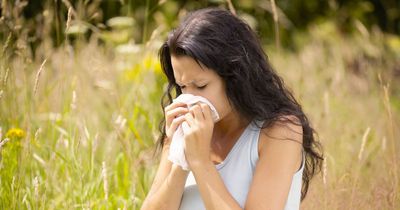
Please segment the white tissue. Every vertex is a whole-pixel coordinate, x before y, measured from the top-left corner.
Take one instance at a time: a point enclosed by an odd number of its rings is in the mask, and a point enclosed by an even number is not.
[[[172,140],[169,151],[168,160],[177,165],[181,166],[183,170],[189,171],[190,169],[185,157],[184,147],[185,147],[184,143],[184,138],[182,126],[188,126],[185,120],[181,125],[179,125],[177,129],[173,135]],[[212,117],[214,122],[216,122],[219,118],[218,112],[217,111],[213,105],[205,98],[200,96],[195,96],[191,94],[181,94],[180,96],[173,100],[173,102],[182,102],[188,105],[188,109],[189,108],[198,102],[202,102],[208,104],[212,112]]]

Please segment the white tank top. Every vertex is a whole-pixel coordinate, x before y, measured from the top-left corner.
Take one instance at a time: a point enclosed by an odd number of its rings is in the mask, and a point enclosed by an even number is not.
[[[226,187],[235,200],[239,203],[242,208],[244,208],[247,196],[258,159],[258,144],[260,129],[253,123],[262,123],[258,125],[262,125],[263,121],[254,121],[248,125],[239,138],[223,162],[215,166],[223,180]],[[186,181],[184,190],[179,210],[206,210],[192,172],[190,171]],[[300,205],[302,178],[305,158],[303,153],[303,159],[301,167],[293,176],[291,186],[284,210],[298,210]]]

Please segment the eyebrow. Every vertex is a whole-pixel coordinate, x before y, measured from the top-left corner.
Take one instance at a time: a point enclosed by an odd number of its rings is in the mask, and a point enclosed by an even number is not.
[[[206,81],[204,80],[206,79],[201,79],[197,80],[193,80],[187,84],[193,83],[192,84],[196,82]],[[179,85],[181,85],[181,83],[177,81],[175,82]]]

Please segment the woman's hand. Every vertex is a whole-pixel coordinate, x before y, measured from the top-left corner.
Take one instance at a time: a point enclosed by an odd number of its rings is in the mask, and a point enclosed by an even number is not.
[[[201,164],[210,161],[210,155],[211,141],[214,125],[214,124],[210,107],[206,104],[203,103],[192,106],[189,110],[189,113],[185,114],[185,120],[182,124],[185,142],[185,153],[186,159],[190,167],[193,168],[197,164]]]
[[[180,124],[184,121],[185,121],[185,117],[184,115],[189,112],[189,109],[188,109],[186,104],[181,102],[175,102],[165,107],[164,111],[165,111],[166,130],[167,142],[164,142],[164,145],[170,145],[173,135],[177,129]]]

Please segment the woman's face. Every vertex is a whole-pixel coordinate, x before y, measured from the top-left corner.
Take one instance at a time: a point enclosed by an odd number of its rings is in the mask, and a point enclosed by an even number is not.
[[[171,55],[171,62],[173,69],[175,80],[176,82],[181,88],[182,93],[187,94],[191,94],[204,97],[212,103],[218,112],[220,119],[222,119],[233,110],[229,103],[225,90],[225,84],[221,77],[214,71],[203,66],[203,68],[192,58],[188,56],[177,56]]]

